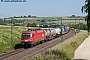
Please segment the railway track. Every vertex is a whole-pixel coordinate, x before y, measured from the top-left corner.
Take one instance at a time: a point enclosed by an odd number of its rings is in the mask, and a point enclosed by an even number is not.
[[[20,52],[25,51],[25,49],[16,49],[18,50],[13,50],[4,54],[0,55],[0,60],[2,60],[15,54],[18,54]],[[17,52],[16,53],[16,51],[17,51]]]
[[[52,40],[44,43],[42,44],[40,44],[36,46],[26,49],[22,49],[24,48],[20,49],[14,50],[10,52],[0,55],[0,60],[26,60],[24,59],[29,58],[41,52],[42,52],[47,49],[59,43],[59,42],[63,42],[64,40],[69,38],[75,35],[75,31],[73,30],[69,30],[71,31],[66,34]]]

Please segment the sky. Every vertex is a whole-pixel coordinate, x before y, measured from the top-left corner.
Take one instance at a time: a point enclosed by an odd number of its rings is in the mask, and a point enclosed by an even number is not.
[[[69,16],[74,15],[81,16],[85,16],[85,14],[81,12],[81,7],[85,4],[85,0],[26,0],[26,2],[0,2],[0,17],[5,17],[18,16],[22,16],[20,15],[24,16],[24,15],[28,16],[29,15],[41,17],[44,16],[50,16],[48,17],[56,16],[54,17],[59,16]]]

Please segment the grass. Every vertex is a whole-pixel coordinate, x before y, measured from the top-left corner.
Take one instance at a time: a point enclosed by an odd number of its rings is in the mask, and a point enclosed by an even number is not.
[[[67,55],[67,56],[69,59],[73,58],[74,52],[77,47],[84,41],[87,36],[88,36],[87,31],[85,31],[81,30],[77,35],[63,42],[64,43],[59,44],[52,48],[52,49],[56,49],[64,51]],[[75,42],[78,44],[73,44],[73,45],[70,43]]]
[[[12,43],[13,45],[11,45],[11,27],[9,26],[0,26],[0,53],[9,51],[10,49],[11,51],[14,46],[12,46],[16,44],[20,43],[21,37],[21,35],[22,31],[23,31],[27,28],[21,27],[13,27],[12,34]]]
[[[71,38],[64,41],[62,42],[64,43],[59,43],[59,44],[49,49],[43,53],[38,55],[38,56],[35,57],[30,60],[71,60],[74,56],[74,52],[78,47],[86,38],[87,36],[88,38],[88,34],[87,31],[83,30],[80,31],[80,32],[73,37],[71,37]],[[76,43],[73,43],[74,42]]]

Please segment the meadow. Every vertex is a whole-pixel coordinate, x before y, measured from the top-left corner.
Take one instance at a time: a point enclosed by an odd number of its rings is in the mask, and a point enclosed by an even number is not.
[[[11,27],[9,26],[0,25],[0,53],[9,51],[13,49],[15,45],[16,44],[20,43],[21,37],[22,30],[23,31],[27,29],[28,28],[24,27],[20,27],[14,26],[12,30],[12,36],[11,35]],[[12,37],[12,39],[10,38]]]

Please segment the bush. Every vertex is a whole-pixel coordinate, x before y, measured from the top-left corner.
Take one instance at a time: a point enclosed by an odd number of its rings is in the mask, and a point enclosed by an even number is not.
[[[31,23],[33,24],[28,23],[27,26],[28,27],[37,27],[37,24],[35,23]]]
[[[78,23],[80,24],[73,24],[69,26],[72,28],[83,30],[87,30],[87,25],[82,23]]]
[[[58,50],[51,50],[51,53],[55,55],[60,57],[60,59],[62,59],[69,60],[67,56],[68,55],[64,53],[66,52],[61,51],[57,49]]]

